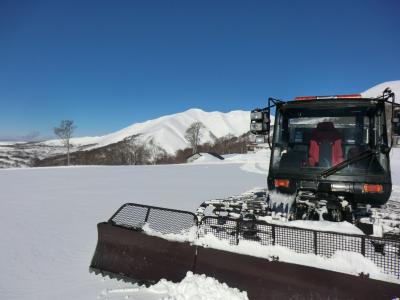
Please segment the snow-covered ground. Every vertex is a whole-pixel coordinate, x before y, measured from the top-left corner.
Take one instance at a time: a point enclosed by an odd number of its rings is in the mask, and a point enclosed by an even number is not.
[[[95,166],[90,167],[11,169],[0,170],[0,210],[2,214],[0,220],[0,232],[2,243],[0,250],[0,294],[2,299],[98,299],[106,296],[110,299],[124,299],[125,295],[120,293],[112,293],[108,295],[105,291],[130,286],[113,280],[103,279],[88,272],[88,268],[97,240],[96,223],[107,220],[116,209],[125,202],[133,202],[194,211],[204,200],[238,194],[257,186],[265,186],[266,174],[249,173],[241,169],[242,163],[225,164],[106,167]],[[142,291],[131,299],[158,299],[164,294]]]
[[[185,280],[178,284],[163,281],[157,285],[147,289],[90,274],[88,268],[97,240],[96,223],[107,220],[116,209],[125,202],[133,202],[194,211],[201,202],[208,199],[239,194],[252,188],[265,186],[268,161],[266,150],[247,155],[229,155],[222,161],[195,164],[158,166],[82,167],[35,168],[29,169],[8,169],[0,170],[0,191],[1,195],[0,208],[2,215],[0,219],[0,231],[2,243],[0,250],[0,294],[2,299],[127,299],[188,299],[211,299],[200,292],[206,284],[209,291],[218,290],[221,294],[214,293],[215,299],[246,299],[246,295],[222,285],[211,278],[197,277],[189,274]],[[348,269],[358,268],[350,262],[360,262],[362,258],[339,255],[335,262],[339,262]],[[396,185],[394,196],[398,197],[400,179],[395,174],[394,179]],[[396,158],[393,164],[394,171],[397,175],[400,160]],[[286,253],[289,258],[294,257],[292,253]],[[326,262],[327,267],[332,266],[332,262]],[[197,295],[190,298],[181,295]],[[368,270],[374,270],[374,266],[370,265]]]
[[[186,276],[180,283],[174,283],[163,279],[159,282],[149,288],[140,287],[136,287],[115,289],[111,289],[103,291],[102,296],[106,299],[114,299],[114,297],[118,297],[124,296],[125,299],[142,299],[185,300],[219,300],[223,299],[232,300],[248,300],[247,293],[244,291],[240,291],[235,288],[231,288],[225,284],[221,283],[217,280],[203,275],[194,274],[188,271]]]
[[[245,171],[262,174],[263,174],[265,177],[268,171],[269,158],[270,152],[266,148],[265,150],[261,150],[254,153],[240,154],[231,154],[223,155],[224,160],[220,160],[211,155],[207,154],[202,154],[202,156],[191,163],[191,164],[196,165],[203,165],[216,164],[220,165],[233,164],[240,164],[240,168]]]

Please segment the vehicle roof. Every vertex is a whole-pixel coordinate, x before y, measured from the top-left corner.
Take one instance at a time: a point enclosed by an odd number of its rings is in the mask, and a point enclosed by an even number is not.
[[[341,108],[346,107],[344,108],[367,107],[375,107],[380,104],[385,102],[383,100],[375,98],[346,99],[334,98],[330,99],[305,100],[291,100],[286,102],[282,102],[277,105],[282,109],[293,108],[309,108],[313,107],[317,109],[335,108]]]

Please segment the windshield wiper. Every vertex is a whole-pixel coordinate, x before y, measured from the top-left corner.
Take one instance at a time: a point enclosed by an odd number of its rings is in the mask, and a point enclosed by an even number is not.
[[[377,152],[369,150],[367,150],[349,159],[345,160],[338,164],[320,173],[319,176],[321,178],[325,178],[341,170],[349,165],[361,160],[365,159],[377,154]]]

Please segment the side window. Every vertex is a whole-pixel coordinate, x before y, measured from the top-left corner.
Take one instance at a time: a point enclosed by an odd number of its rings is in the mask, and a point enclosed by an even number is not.
[[[303,136],[303,132],[300,128],[296,128],[294,134],[294,142],[297,143],[303,143],[304,141]]]
[[[364,116],[363,128],[362,137],[362,142],[364,145],[368,145],[370,140],[370,118],[368,116]]]

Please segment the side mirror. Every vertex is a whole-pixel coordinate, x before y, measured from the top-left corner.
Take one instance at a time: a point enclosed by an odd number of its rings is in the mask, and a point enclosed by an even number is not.
[[[263,109],[256,109],[251,111],[250,120],[251,118],[250,125],[250,129],[251,133],[257,136],[256,139],[256,143],[261,143],[265,142],[265,136],[268,136],[270,131],[270,111],[267,107]]]
[[[396,148],[400,148],[400,107],[395,107],[393,112],[392,121],[392,128],[391,132],[392,142],[392,147]]]

